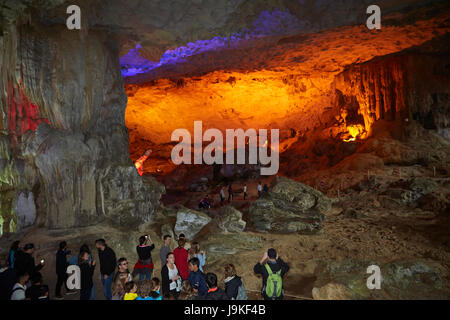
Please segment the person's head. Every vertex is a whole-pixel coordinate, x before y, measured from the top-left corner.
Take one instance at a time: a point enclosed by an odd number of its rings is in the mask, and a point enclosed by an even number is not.
[[[171,242],[171,238],[172,240],[171,236],[166,234],[163,239],[164,239],[164,244],[165,246],[169,246]]]
[[[79,263],[83,263],[88,261],[89,259],[89,253],[86,251],[82,251],[79,255]]]
[[[42,280],[43,278],[41,273],[39,272],[35,272],[31,277],[31,279],[30,279],[33,285],[38,285],[42,284]]]
[[[119,259],[117,263],[118,264],[118,268],[120,272],[125,272],[128,268],[128,262],[126,258],[123,257]]]
[[[261,185],[261,181],[259,181],[258,184]]]
[[[216,274],[212,273],[207,273],[206,276],[206,283],[209,289],[212,289],[217,287],[217,278]]]
[[[29,281],[30,275],[28,273],[24,273],[20,275],[19,274],[18,281],[19,283],[23,285],[27,283]]]
[[[116,277],[113,284],[112,285],[112,291],[113,295],[118,295],[122,296],[125,292],[125,284],[127,283],[128,279],[128,275],[125,273],[119,273]]]
[[[269,260],[274,261],[276,260],[277,254],[276,250],[274,248],[270,248],[267,253],[268,257]]]
[[[59,243],[59,249],[62,250],[66,249],[67,247],[67,242],[65,241],[63,241]]]
[[[153,289],[153,290],[158,291],[160,290],[160,282],[159,278],[155,277],[154,277],[150,280],[152,281]]]
[[[145,244],[147,240],[147,236],[145,234],[143,237],[142,235],[139,239],[139,243],[140,245],[144,245]]]
[[[195,257],[191,259],[190,258],[188,265],[190,271],[194,272],[198,271],[200,264],[199,258]]]
[[[195,294],[194,293],[193,288],[191,284],[188,280],[184,280],[182,283],[179,298],[181,300],[186,300]]]
[[[20,240],[16,240],[18,241],[14,241],[11,246],[10,249],[10,250],[17,251],[20,247]]]
[[[106,245],[106,241],[103,239],[97,239],[95,242],[95,244],[96,248],[102,251],[105,249]]]
[[[153,287],[152,282],[151,280],[144,280],[139,284],[137,292],[138,294],[141,298],[145,298],[150,296],[151,291],[153,291]]]
[[[83,244],[80,248],[80,253],[83,252],[87,252],[89,255],[91,252],[89,246],[87,244]]]
[[[191,248],[193,249],[193,253],[197,254],[200,253],[200,246],[198,242],[193,242]]]
[[[184,247],[185,243],[185,238],[179,238],[178,243],[178,247]]]
[[[173,252],[170,252],[167,254],[166,263],[170,264],[174,264],[175,260],[175,258]]]
[[[236,276],[236,270],[234,265],[232,264],[227,264],[225,267],[225,278],[233,277]]]
[[[35,248],[33,243],[29,243],[25,244],[25,245],[23,249],[24,252],[31,254],[34,252]]]
[[[134,281],[130,281],[130,282],[125,283],[125,292],[128,293],[136,293],[137,291],[137,286],[135,282]]]

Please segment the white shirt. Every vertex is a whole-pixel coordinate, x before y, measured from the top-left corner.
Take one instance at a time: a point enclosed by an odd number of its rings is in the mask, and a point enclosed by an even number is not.
[[[257,189],[258,191],[262,191],[262,185],[260,184],[258,184]]]
[[[243,191],[243,192],[247,192],[247,186],[244,186]]]
[[[176,266],[174,263],[174,267],[172,270],[168,265],[168,274],[170,282],[170,290],[173,290],[177,288],[177,282],[173,282],[172,279],[176,276],[178,275],[178,271]]]
[[[23,300],[25,299],[25,295],[26,285],[22,286],[20,283],[16,283],[13,288],[13,292],[11,296],[11,300]],[[14,290],[17,288],[22,288],[20,289]]]

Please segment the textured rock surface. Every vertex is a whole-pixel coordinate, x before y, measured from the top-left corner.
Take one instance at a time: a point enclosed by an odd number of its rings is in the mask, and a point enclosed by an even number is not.
[[[213,222],[224,232],[233,233],[239,233],[243,231],[247,223],[242,219],[242,213],[238,210],[231,206],[227,206],[221,208],[217,213],[217,215]]]
[[[322,228],[322,222],[327,212],[331,209],[331,201],[320,192],[308,186],[286,178],[279,178],[270,192],[254,202],[249,209],[249,219],[257,230],[261,232],[271,231],[270,232],[309,234],[316,233]]]
[[[177,213],[177,220],[175,226],[174,231],[178,238],[180,233],[184,233],[188,241],[189,240],[193,240],[198,232],[211,221],[211,218],[205,214],[205,213],[185,208],[180,208]]]
[[[99,33],[92,32],[87,36],[81,33],[72,33],[63,27],[45,27],[37,25],[33,28],[21,26],[0,38],[1,45],[2,74],[0,85],[10,95],[2,96],[2,112],[9,117],[2,117],[2,126],[9,135],[2,135],[2,184],[1,189],[9,192],[2,202],[3,228],[5,232],[14,231],[10,226],[12,220],[17,226],[17,219],[9,207],[13,208],[20,190],[33,193],[37,209],[36,223],[45,225],[50,228],[61,228],[91,225],[109,218],[115,224],[135,225],[149,220],[159,202],[160,194],[165,191],[156,183],[144,185],[130,160],[128,152],[128,134],[124,122],[126,99],[119,67],[117,63],[118,49],[116,44]],[[39,117],[32,111],[31,104],[39,107]],[[18,110],[25,110],[24,115],[11,117]],[[19,91],[22,102],[18,102],[17,93]],[[7,91],[10,86],[20,89]],[[19,122],[22,129],[14,129]]]
[[[441,275],[445,267],[436,262],[430,261],[397,260],[392,262],[384,263],[376,263],[372,261],[346,260],[348,261],[335,261],[327,263],[325,269],[321,270],[317,283],[319,287],[313,290],[313,296],[318,299],[332,299],[336,298],[351,299],[448,299],[448,292],[443,291],[443,279]],[[370,276],[366,272],[367,267],[371,265],[379,265],[381,273],[381,290],[371,290],[367,288],[366,280]],[[328,281],[333,278],[333,284],[329,283],[321,288],[319,284]]]

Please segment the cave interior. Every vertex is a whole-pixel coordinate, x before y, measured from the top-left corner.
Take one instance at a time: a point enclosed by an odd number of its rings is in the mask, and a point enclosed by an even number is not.
[[[58,241],[67,240],[73,248],[102,237],[131,261],[137,260],[134,247],[140,234],[148,233],[159,247],[165,234],[187,233],[190,241],[198,240],[208,253],[207,270],[222,275],[223,264],[232,259],[250,290],[259,290],[259,279],[253,274],[248,259],[257,261],[265,247],[278,247],[281,256],[292,263],[285,293],[293,298],[336,299],[450,299],[450,5],[447,1],[398,0],[378,1],[382,11],[382,28],[370,31],[366,25],[368,1],[263,0],[107,1],[74,0],[82,11],[81,30],[67,30],[67,0],[36,1],[6,1],[0,16],[1,119],[0,124],[0,254],[6,254],[13,239],[37,244],[37,254],[49,261],[44,275],[49,283],[54,283],[51,267]],[[225,135],[226,129],[279,129],[279,169],[277,175],[260,175],[260,164],[173,164],[172,151],[179,141],[172,140],[172,133],[182,127],[194,133],[194,121],[202,121],[203,130],[216,129]],[[365,286],[365,269],[370,263],[380,265],[385,275],[382,290],[370,291]],[[232,184],[235,198],[221,207],[218,191]],[[152,151],[139,174],[134,164],[148,149]],[[197,204],[208,194],[213,208],[201,211]],[[257,185],[260,181],[271,190],[259,199]],[[248,199],[243,198],[243,185],[248,185]]]

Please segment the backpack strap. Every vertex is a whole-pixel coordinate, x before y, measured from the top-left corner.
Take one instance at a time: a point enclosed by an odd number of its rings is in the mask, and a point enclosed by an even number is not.
[[[265,269],[266,269],[269,275],[273,274],[273,272],[269,265],[266,263],[265,265]]]
[[[16,291],[18,290],[22,290],[25,291],[25,289],[21,287],[18,287],[14,288],[11,292],[11,294]]]

